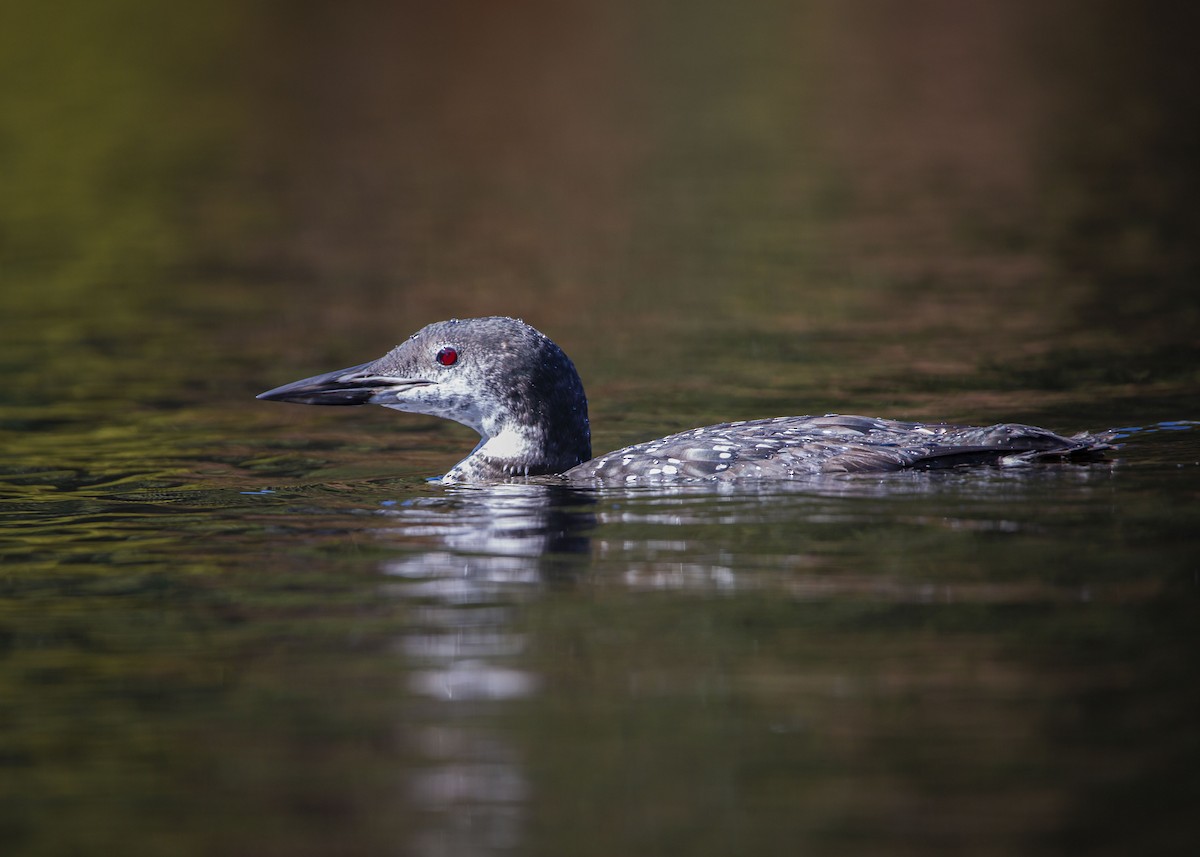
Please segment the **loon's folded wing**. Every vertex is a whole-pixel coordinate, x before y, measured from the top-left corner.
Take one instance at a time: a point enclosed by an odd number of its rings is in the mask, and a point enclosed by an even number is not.
[[[904,436],[902,441],[893,445],[886,442],[884,437],[893,426],[883,425],[870,435],[870,443],[853,443],[824,461],[824,472],[863,472],[908,469],[941,469],[974,465],[1012,465],[1055,460],[1081,462],[1103,459],[1105,451],[1112,449],[1111,436],[1103,434],[1083,434],[1072,437],[1065,437],[1041,428],[1020,424],[1000,424],[984,427],[969,427],[946,425],[923,426],[916,431],[929,438],[913,444],[911,424],[898,424],[895,428]]]

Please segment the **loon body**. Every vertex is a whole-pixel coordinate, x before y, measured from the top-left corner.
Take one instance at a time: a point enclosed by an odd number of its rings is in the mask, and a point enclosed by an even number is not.
[[[1061,436],[1042,428],[1011,423],[980,427],[903,422],[850,415],[800,416],[727,423],[693,429],[592,458],[586,396],[573,363],[555,343],[531,326],[509,317],[441,321],[427,326],[378,360],[294,382],[258,395],[259,399],[322,405],[372,404],[454,420],[475,429],[482,438],[473,451],[442,477],[442,482],[478,482],[556,475],[568,481],[632,484],[676,482],[793,479],[824,474],[1025,463],[1040,460],[1096,460],[1109,448],[1106,435]]]

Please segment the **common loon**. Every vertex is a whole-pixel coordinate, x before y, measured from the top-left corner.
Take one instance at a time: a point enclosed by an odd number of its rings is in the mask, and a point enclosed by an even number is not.
[[[734,422],[696,428],[592,458],[586,395],[573,363],[553,341],[525,322],[504,316],[444,321],[428,325],[378,360],[300,380],[260,394],[257,398],[315,405],[376,405],[455,420],[476,430],[482,438],[474,450],[441,478],[443,482],[480,482],[553,475],[569,481],[630,484],[794,479],[823,474],[1023,463],[1040,460],[1096,460],[1110,447],[1106,434],[1080,434],[1067,438],[1041,428],[1011,423],[980,427],[904,422],[849,415],[799,416]]]

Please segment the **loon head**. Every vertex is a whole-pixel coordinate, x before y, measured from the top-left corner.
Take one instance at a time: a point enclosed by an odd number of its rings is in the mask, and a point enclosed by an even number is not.
[[[460,422],[479,432],[481,440],[474,450],[443,477],[443,482],[470,481],[560,473],[590,458],[590,435],[586,398],[573,363],[553,341],[521,320],[500,317],[444,321],[428,325],[378,360],[293,382],[258,395],[259,399],[319,405],[349,405],[376,404],[402,411],[436,416]]]

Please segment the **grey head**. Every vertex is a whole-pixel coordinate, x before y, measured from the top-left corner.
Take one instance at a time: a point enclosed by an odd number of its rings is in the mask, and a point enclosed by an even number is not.
[[[424,327],[387,354],[374,361],[300,380],[258,395],[259,399],[318,405],[349,405],[376,404],[402,411],[431,415],[457,421],[477,431],[482,439],[472,452],[441,478],[446,482],[475,481],[560,473],[590,458],[590,433],[586,397],[573,363],[553,341],[526,323],[504,316],[438,322]]]

